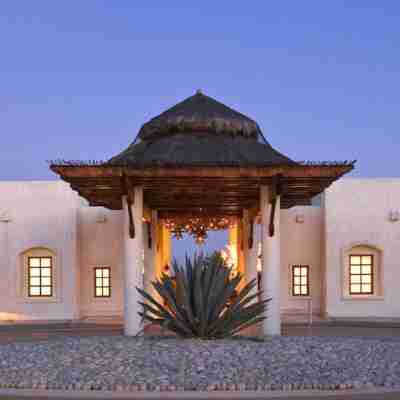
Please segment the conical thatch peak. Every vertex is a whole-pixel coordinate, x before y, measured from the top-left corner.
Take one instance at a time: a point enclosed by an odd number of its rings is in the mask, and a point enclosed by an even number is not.
[[[140,130],[138,135],[141,140],[146,140],[153,139],[158,136],[180,133],[182,132],[187,133],[200,132],[240,136],[257,139],[260,133],[260,129],[255,121],[212,98],[202,93],[199,89],[193,96],[187,98],[144,124]]]
[[[138,137],[126,150],[108,161],[109,165],[133,166],[137,167],[182,165],[191,166],[261,166],[295,164],[292,160],[274,149],[263,137],[260,129],[255,121],[208,96],[204,95],[201,91],[197,91],[194,95],[177,104],[144,124],[139,132]]]

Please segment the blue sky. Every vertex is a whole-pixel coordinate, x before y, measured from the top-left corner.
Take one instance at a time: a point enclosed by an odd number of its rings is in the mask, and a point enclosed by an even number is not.
[[[56,179],[44,161],[51,159],[106,159],[118,153],[133,140],[141,124],[170,106],[194,93],[197,88],[257,120],[267,138],[273,146],[296,160],[333,160],[358,159],[354,176],[399,176],[400,34],[400,2],[396,1],[269,1],[249,2],[237,1],[151,1],[95,0],[45,1],[3,0],[0,11],[0,180]]]

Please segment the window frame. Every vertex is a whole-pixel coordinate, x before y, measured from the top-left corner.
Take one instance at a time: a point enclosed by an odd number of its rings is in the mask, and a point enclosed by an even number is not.
[[[292,265],[291,266],[291,296],[297,298],[306,298],[311,296],[310,274],[310,269],[311,271],[310,265],[300,264],[294,264]],[[295,270],[300,267],[300,274],[301,274],[301,268],[305,268],[307,272],[306,273],[305,278],[306,276],[306,284],[295,284],[295,277],[300,277],[300,280],[303,276],[304,275],[299,275],[295,275]],[[305,286],[307,290],[306,294],[301,293],[301,287],[303,287]],[[300,293],[295,293],[295,287],[300,287]]]
[[[54,265],[52,256],[28,256],[27,259],[28,260],[27,267],[27,294],[29,298],[52,298],[54,295],[54,274],[53,267]],[[42,268],[50,269],[50,275],[45,277],[50,279],[50,285],[42,285],[41,280],[42,282]],[[39,268],[40,273],[39,276],[31,276],[31,268]],[[40,266],[37,267],[31,266],[31,259],[39,259]],[[39,285],[31,285],[31,277],[39,277]],[[50,259],[50,266],[42,267],[42,259]],[[31,293],[31,287],[38,287],[40,294],[36,295]],[[42,288],[50,288],[50,294],[42,294]]]
[[[375,266],[374,254],[349,253],[348,258],[348,292],[350,296],[376,296],[375,289],[375,276],[374,272]],[[351,285],[352,287],[351,278],[353,276],[360,276],[360,292],[352,292]],[[363,263],[362,265],[361,257],[370,257],[371,261],[371,264],[365,264],[371,267],[369,274],[363,274],[362,269]],[[367,292],[363,292],[362,289],[363,286],[362,279],[363,276],[370,276],[371,278],[370,287],[371,285],[371,291]],[[360,268],[360,274],[352,274],[351,269],[352,265],[359,266]],[[360,264],[352,264],[351,259],[354,257],[360,257]]]
[[[103,267],[94,267],[93,272],[94,270],[94,298],[97,299],[106,299],[111,298],[112,293],[111,274],[111,267],[105,266],[101,266]],[[109,282],[108,286],[104,286],[104,278],[108,278]],[[104,277],[103,274],[103,270],[108,270],[108,277]],[[100,286],[97,285],[97,279],[99,278],[102,280],[102,285]],[[98,270],[102,271],[102,276],[97,278],[97,272]],[[101,289],[100,288],[102,289],[102,295],[97,295],[97,289]],[[104,288],[108,288],[108,295],[104,295]]]

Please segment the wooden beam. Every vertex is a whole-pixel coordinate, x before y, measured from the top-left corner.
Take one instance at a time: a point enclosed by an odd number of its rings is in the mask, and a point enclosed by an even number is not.
[[[132,206],[134,203],[135,196],[134,193],[134,189],[130,184],[128,177],[125,175],[122,176],[124,190],[127,194],[126,196],[128,212],[129,220],[129,235],[131,239],[135,238],[135,226],[132,211]]]
[[[254,220],[251,216],[249,223],[249,227],[248,244],[248,248],[251,249],[253,248],[254,236]]]
[[[182,166],[176,167],[151,167],[141,168],[127,167],[105,166],[106,165],[91,166],[50,165],[52,171],[65,177],[121,177],[125,174],[132,178],[151,177],[220,177],[224,178],[233,177],[271,178],[279,174],[285,177],[332,177],[336,178],[350,171],[354,168],[354,164],[342,164],[326,165],[322,164],[312,165],[295,164],[291,165],[274,166],[258,167],[229,167],[219,166],[197,167]]]
[[[274,177],[272,183],[270,187],[270,193],[271,211],[269,225],[269,237],[273,237],[275,233],[275,218],[277,199],[280,194],[280,178],[281,177],[278,176]]]

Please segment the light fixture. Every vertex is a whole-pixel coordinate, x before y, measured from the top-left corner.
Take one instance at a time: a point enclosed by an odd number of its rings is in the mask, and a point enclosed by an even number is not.
[[[99,211],[96,217],[96,222],[99,223],[105,223],[107,222],[107,218],[106,213],[102,210],[100,211]]]
[[[198,216],[191,217],[178,216],[175,218],[168,218],[164,220],[164,226],[169,230],[170,230],[176,239],[181,239],[184,232],[185,232],[194,237],[197,244],[202,244],[208,236],[206,232],[210,231],[223,230],[234,227],[236,223],[236,217],[220,217]]]
[[[11,215],[6,211],[2,211],[4,212],[0,212],[0,222],[8,223],[12,221]]]
[[[393,222],[396,222],[400,220],[400,211],[396,210],[392,210],[389,215],[389,220]]]

